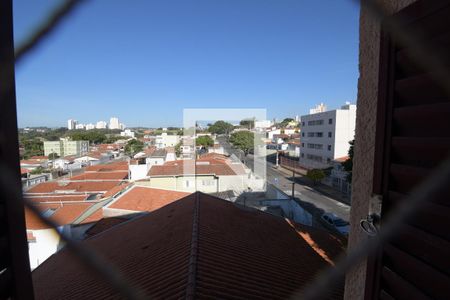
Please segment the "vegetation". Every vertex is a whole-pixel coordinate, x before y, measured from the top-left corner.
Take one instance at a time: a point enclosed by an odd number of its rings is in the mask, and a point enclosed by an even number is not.
[[[314,185],[316,185],[318,181],[319,182],[326,177],[326,175],[324,171],[320,169],[313,169],[307,171],[306,177],[312,180]]]
[[[231,134],[230,138],[230,142],[236,147],[244,152],[245,154],[246,155],[254,149],[254,133],[249,131],[239,131]]]
[[[235,127],[231,124],[227,122],[220,120],[218,121],[217,121],[208,128],[208,131],[215,134],[229,134],[234,128]]]
[[[181,150],[182,142],[178,142],[180,143],[176,144],[175,149],[176,156],[179,157],[181,154]]]
[[[355,140],[353,140],[349,142],[350,146],[348,153],[349,159],[343,162],[342,165],[345,171],[348,172],[347,179],[347,180],[350,184],[352,180],[353,159],[354,153],[354,144]]]
[[[255,122],[254,119],[243,119],[245,120],[241,120],[240,123],[241,126],[245,127],[250,130],[251,129],[255,128],[254,127]]]
[[[48,156],[49,161],[50,160],[53,160],[59,158],[58,154],[56,153],[50,153]]]
[[[197,138],[196,139],[196,145],[198,146],[200,145],[205,147],[212,146],[214,143],[213,139],[209,136],[201,136]]]
[[[40,140],[36,138],[28,139],[23,138],[20,142],[20,144],[25,150],[22,156],[21,155],[21,159],[25,159],[29,158],[33,156],[40,156],[44,155],[43,146],[43,142]]]
[[[142,151],[144,147],[144,143],[138,140],[134,139],[130,141],[129,141],[125,147],[124,150],[127,155],[132,156],[133,156],[139,152],[141,152]]]
[[[279,125],[282,127],[286,127],[289,123],[294,121],[294,119],[290,118],[285,118]]]
[[[34,175],[43,173],[44,169],[44,168],[40,166],[30,171],[30,174]]]

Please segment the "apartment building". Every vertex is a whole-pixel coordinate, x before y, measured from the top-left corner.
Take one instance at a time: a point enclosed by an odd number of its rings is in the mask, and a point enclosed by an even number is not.
[[[307,169],[318,168],[324,168],[329,167],[330,163],[336,158],[342,157],[348,155],[349,141],[354,139],[356,116],[356,106],[348,102],[339,109],[305,115],[301,117],[301,137],[300,160],[300,165]]]
[[[89,148],[89,141],[71,141],[67,139],[61,139],[58,141],[44,141],[44,155],[48,156],[48,155],[55,152],[58,156],[62,157],[70,155],[81,155],[88,152]]]
[[[180,141],[180,137],[177,135],[169,135],[165,132],[160,135],[156,136],[155,145],[158,148],[175,147]]]

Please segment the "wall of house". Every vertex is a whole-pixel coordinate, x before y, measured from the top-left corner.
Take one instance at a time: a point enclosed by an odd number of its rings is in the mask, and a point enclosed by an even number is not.
[[[52,229],[43,229],[39,230],[30,230],[35,238],[35,242],[28,242],[29,252],[30,266],[32,270],[35,268],[53,254],[58,251],[58,246],[60,243],[60,239],[57,233]]]
[[[130,179],[133,180],[139,180],[147,177],[148,172],[150,168],[150,165],[145,164],[137,165],[131,165],[130,163],[129,167],[130,175]]]
[[[285,216],[290,219],[298,223],[310,226],[312,226],[312,215],[304,209],[296,202],[290,199],[280,199],[278,200],[263,200],[261,204],[268,206],[280,206],[283,211]]]
[[[359,226],[359,221],[369,213],[369,201],[372,192],[376,119],[377,105],[379,58],[380,24],[372,18],[366,8],[362,6],[360,14],[360,33],[359,66],[360,77],[358,83],[357,117],[356,122],[354,163],[352,185],[352,204],[350,220],[351,225],[348,245],[349,251],[359,243],[364,241],[368,238],[362,231]],[[366,276],[366,261],[362,261],[354,266],[347,274],[344,298],[348,300],[359,299],[364,299]],[[381,0],[378,2],[382,4],[388,12],[393,13],[416,1],[414,0]]]

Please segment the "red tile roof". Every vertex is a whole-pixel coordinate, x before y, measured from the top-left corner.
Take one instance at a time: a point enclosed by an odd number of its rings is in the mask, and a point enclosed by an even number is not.
[[[122,161],[120,162],[115,162],[107,164],[100,164],[92,166],[87,167],[85,170],[86,172],[90,171],[101,172],[122,171],[127,171],[128,169],[128,162],[126,161]]]
[[[189,195],[190,193],[167,190],[144,187],[135,186],[109,205],[106,207],[110,208],[121,209],[135,211],[153,211]]]
[[[95,250],[118,268],[133,284],[142,289],[149,298],[167,299],[180,298],[188,298],[245,299],[284,299],[311,282],[321,270],[331,266],[323,254],[332,259],[342,246],[337,239],[327,238],[330,234],[302,226],[295,230],[283,219],[258,211],[239,206],[198,192],[198,203],[194,194],[168,205],[145,216],[122,224],[86,240],[82,244]],[[116,290],[83,266],[64,248],[35,269],[32,274],[36,299],[65,299],[70,298],[120,298]],[[328,299],[343,299],[343,281],[339,281]],[[196,282],[192,287],[187,284]]]
[[[30,172],[30,170],[25,168],[21,168],[20,167],[21,175],[26,174]]]
[[[131,183],[123,183],[119,185],[114,187],[106,192],[107,193],[103,194],[103,198],[114,196],[116,194],[126,189],[130,184]]]
[[[69,180],[120,180],[127,179],[128,177],[128,171],[117,171],[115,172],[91,172],[85,173],[71,177]]]
[[[41,165],[42,163],[42,161],[33,159],[30,159],[26,160],[22,160],[20,161],[20,165]]]
[[[197,160],[196,168],[194,168],[194,160],[180,160],[167,162],[163,165],[155,165],[149,170],[148,175],[151,176],[175,176],[191,174],[195,172],[202,175],[206,174],[223,175],[241,175],[246,174],[242,164],[234,164],[227,158],[223,155],[213,153],[209,153]]]
[[[84,195],[75,194],[77,195],[65,194],[60,195],[56,194],[51,194],[35,196],[31,196],[31,197],[26,194],[25,195],[26,199],[33,202],[57,202],[78,201],[85,201],[88,197],[88,195]]]
[[[69,224],[76,220],[79,216],[89,208],[94,203],[83,202],[74,204],[74,203],[53,204],[43,203],[39,203],[35,204],[39,209],[40,211],[44,212],[50,209],[55,209],[55,212],[49,217],[59,225],[64,225]],[[30,210],[26,208],[25,210],[26,226],[27,230],[35,230],[52,228],[46,224],[37,216]]]
[[[104,192],[108,191],[119,184],[119,181],[82,181],[78,182],[44,182],[37,185],[26,191],[28,194],[33,193],[51,193],[56,191],[60,191],[89,192]]]
[[[91,237],[109,229],[117,225],[127,221],[129,220],[128,218],[118,217],[111,217],[109,218],[103,218],[99,220],[95,223],[95,225],[88,229],[85,233],[87,237]]]
[[[335,158],[334,161],[339,162],[344,162],[349,159],[349,156],[345,156],[343,157]]]

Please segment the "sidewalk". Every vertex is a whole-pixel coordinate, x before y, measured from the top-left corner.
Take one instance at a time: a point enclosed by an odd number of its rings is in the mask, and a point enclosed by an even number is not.
[[[295,182],[309,187],[326,196],[347,205],[351,205],[350,200],[345,194],[329,186],[325,185],[321,183],[313,184],[312,181],[304,176],[306,174],[296,172]],[[288,177],[292,178],[292,170],[281,166],[277,169]]]

